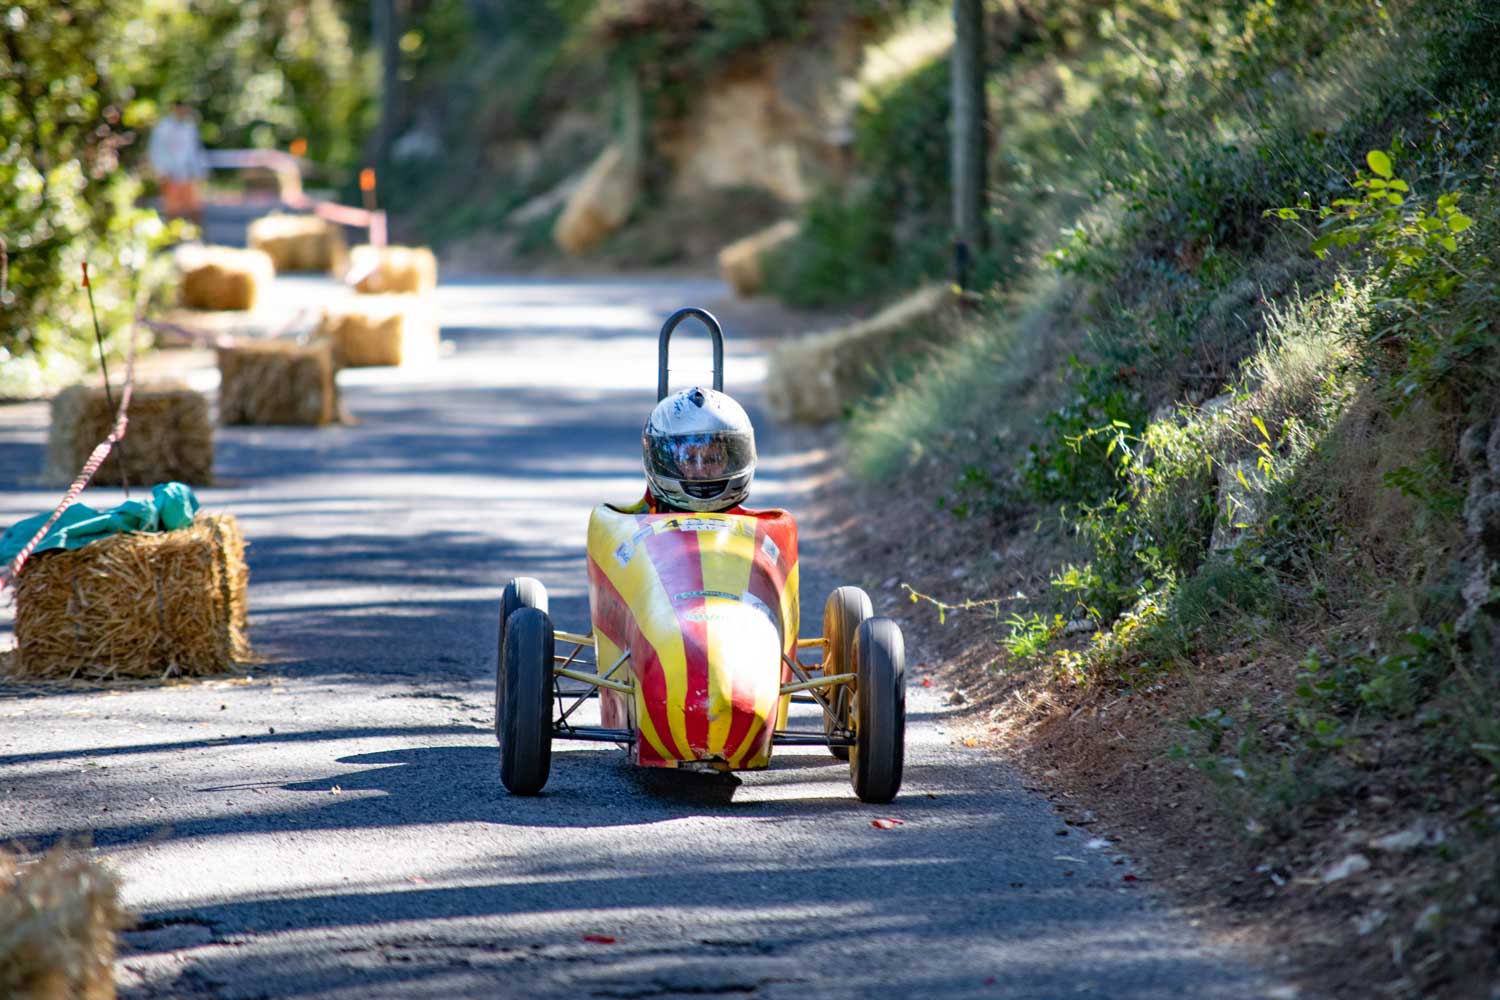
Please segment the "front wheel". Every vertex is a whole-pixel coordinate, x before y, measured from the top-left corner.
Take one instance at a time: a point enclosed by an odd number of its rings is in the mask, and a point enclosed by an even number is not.
[[[866,803],[886,803],[894,799],[900,788],[904,761],[905,705],[904,640],[897,623],[887,618],[872,618],[861,623],[856,633],[854,653],[858,686],[854,695],[856,739],[850,758],[851,782],[856,795]]]
[[[854,646],[856,633],[861,623],[873,617],[872,601],[864,591],[855,586],[842,586],[831,592],[825,604],[823,620],[823,635],[825,643],[823,670],[824,676],[855,672]],[[852,702],[850,685],[845,684],[832,688],[824,688],[825,695],[842,729],[852,729],[850,717]],[[829,748],[835,759],[849,761],[850,751],[845,745]],[[837,728],[833,719],[824,712],[824,731],[831,737]]]
[[[538,580],[528,576],[509,580],[503,592],[499,615],[499,636],[497,647],[495,703],[495,731],[497,740],[502,739],[502,719],[504,712],[503,654],[508,620],[517,610],[524,607],[535,608],[544,612],[548,611],[548,598],[544,585]]]
[[[555,641],[551,619],[540,609],[524,607],[515,611],[508,620],[501,654],[502,716],[500,720],[500,774],[502,782],[513,795],[534,795],[541,791],[549,776],[552,733],[552,687]]]

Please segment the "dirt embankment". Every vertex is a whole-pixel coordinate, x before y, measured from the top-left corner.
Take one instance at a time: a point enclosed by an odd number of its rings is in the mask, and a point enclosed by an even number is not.
[[[1467,887],[1498,872],[1494,857],[1452,857],[1444,844],[1500,792],[1481,776],[1432,774],[1420,746],[1393,733],[1378,765],[1366,761],[1352,808],[1300,810],[1293,829],[1268,829],[1236,807],[1232,791],[1183,756],[1193,732],[1184,724],[1221,705],[1241,706],[1248,716],[1296,687],[1298,636],[1220,651],[1198,671],[1171,673],[1128,692],[1088,690],[1041,668],[1011,663],[1001,643],[1007,618],[1023,595],[1042,595],[1065,542],[1036,522],[997,524],[957,520],[938,510],[916,482],[868,488],[838,477],[822,488],[839,535],[830,546],[844,576],[870,591],[877,613],[897,615],[906,631],[909,667],[950,689],[953,702],[969,706],[959,736],[1000,750],[1052,797],[1060,814],[1117,843],[1141,862],[1154,888],[1306,991],[1304,997],[1500,997],[1492,969],[1495,915]]]

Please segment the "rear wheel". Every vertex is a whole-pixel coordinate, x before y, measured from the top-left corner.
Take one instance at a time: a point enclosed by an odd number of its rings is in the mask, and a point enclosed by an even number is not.
[[[524,607],[517,610],[508,620],[501,657],[502,712],[500,722],[501,783],[514,795],[534,795],[541,791],[549,776],[552,732],[552,682],[555,644],[553,627],[547,614],[540,609]]]
[[[504,588],[499,615],[499,636],[497,647],[495,708],[495,729],[497,740],[501,739],[504,694],[503,673],[503,652],[508,620],[515,611],[523,607],[535,608],[544,612],[548,611],[548,600],[545,588],[541,582],[534,578],[525,577],[511,579]]]
[[[889,618],[872,618],[862,623],[856,632],[854,657],[858,676],[855,698],[855,746],[850,758],[851,783],[857,796],[867,803],[886,803],[895,797],[901,785],[904,759],[905,713],[904,640],[898,625]]]
[[[856,632],[861,623],[873,616],[872,602],[866,593],[858,587],[842,586],[831,592],[825,604],[822,633],[825,641],[823,671],[825,675],[855,672],[854,644]],[[823,688],[824,693],[844,729],[851,730],[852,694],[849,685],[840,685],[834,688]],[[847,761],[851,755],[848,747],[829,747],[835,759]],[[831,736],[838,727],[824,712],[824,731]]]

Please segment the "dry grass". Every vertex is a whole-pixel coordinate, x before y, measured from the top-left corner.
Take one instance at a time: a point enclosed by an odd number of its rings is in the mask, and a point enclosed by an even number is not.
[[[248,229],[248,245],[269,255],[277,272],[321,272],[340,275],[348,264],[348,249],[341,227],[317,216],[273,214],[252,221]]]
[[[127,433],[122,446],[118,445],[93,478],[97,484],[119,484],[122,480],[121,454],[125,457],[129,483],[147,485],[174,480],[200,486],[211,482],[214,453],[213,431],[207,400],[202,394],[181,386],[164,385],[152,387],[139,386],[132,395]],[[116,417],[102,388],[75,386],[66,389],[52,400],[46,477],[59,482],[70,482],[96,446],[108,435]]]
[[[34,556],[16,580],[15,653],[7,667],[7,676],[19,679],[93,679],[196,676],[229,671],[250,656],[246,632],[246,588],[248,575],[243,556],[245,544],[236,521],[231,515],[200,515],[192,526],[164,532],[118,535],[69,551],[51,551]]]
[[[957,324],[956,298],[949,287],[933,285],[920,290],[866,320],[777,345],[771,354],[766,396],[772,411],[781,419],[811,423],[834,421],[873,384],[871,358],[888,359],[945,341]]]
[[[365,294],[404,293],[423,293],[432,291],[437,285],[437,264],[433,252],[426,247],[389,246],[380,247],[362,245],[354,248],[348,277],[358,292]]]
[[[338,421],[339,413],[334,362],[330,345],[323,341],[305,345],[289,341],[245,341],[217,350],[220,375],[219,408],[221,422],[227,424],[320,426]]]
[[[406,363],[430,361],[438,355],[439,335],[434,306],[430,296],[406,294],[360,296],[340,302],[325,309],[318,330],[318,336],[330,338],[338,367],[398,366]]]
[[[254,309],[262,291],[274,279],[275,271],[271,258],[261,251],[212,246],[183,246],[174,255],[180,274],[180,301],[185,308],[212,311],[248,311]]]
[[[0,995],[10,1000],[109,1000],[115,996],[112,966],[116,951],[116,933],[132,922],[120,900],[117,879],[99,864],[59,846],[38,859],[19,858],[0,850]]]

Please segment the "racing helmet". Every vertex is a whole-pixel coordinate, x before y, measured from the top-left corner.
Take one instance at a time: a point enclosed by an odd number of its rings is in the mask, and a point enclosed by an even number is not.
[[[650,491],[657,501],[679,509],[697,512],[719,512],[741,503],[748,494],[756,463],[753,426],[742,407],[728,395],[715,390],[696,387],[668,395],[656,405],[644,425],[642,435],[644,468]]]

